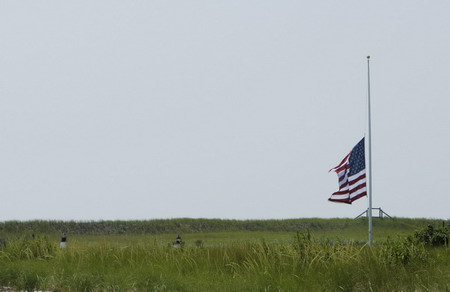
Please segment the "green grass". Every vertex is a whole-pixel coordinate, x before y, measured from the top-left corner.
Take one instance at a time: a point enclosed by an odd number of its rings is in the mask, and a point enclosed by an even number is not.
[[[206,248],[186,247],[182,249],[176,249],[153,242],[127,246],[115,246],[98,242],[96,246],[73,246],[66,249],[57,249],[54,243],[47,243],[52,247],[45,249],[46,244],[42,244],[40,253],[27,251],[23,252],[16,248],[8,247],[0,254],[0,283],[24,290],[37,288],[58,291],[315,291],[367,291],[371,289],[379,291],[403,291],[426,290],[444,291],[450,287],[450,250],[446,248],[427,249],[420,245],[411,244],[406,241],[396,241],[371,247],[348,243],[324,244],[308,237],[304,233],[288,242],[279,244],[244,242]],[[40,246],[29,245],[21,245],[23,249],[34,249]]]
[[[304,230],[299,233],[292,231],[251,231],[193,232],[181,234],[186,244],[183,249],[175,249],[169,246],[178,233],[111,235],[86,233],[69,235],[68,248],[62,250],[58,246],[59,234],[38,235],[32,240],[29,232],[17,232],[3,233],[9,240],[5,248],[0,248],[0,286],[10,286],[18,290],[49,289],[53,291],[372,291],[450,291],[450,249],[445,247],[436,248],[426,247],[421,243],[405,239],[406,235],[410,235],[418,228],[431,222],[427,220],[375,220],[375,238],[378,242],[372,247],[364,245],[367,235],[365,220],[314,219],[307,224],[312,230],[310,234]],[[197,247],[195,241],[203,241],[203,247]]]
[[[52,237],[55,241],[59,240],[61,232],[68,232],[69,240],[86,244],[99,241],[114,241],[119,243],[128,241],[134,243],[141,241],[160,241],[171,242],[178,233],[189,242],[201,239],[206,245],[212,245],[238,241],[257,241],[263,239],[270,241],[284,241],[297,232],[309,231],[317,238],[344,238],[348,240],[363,241],[367,239],[367,218],[353,219],[330,219],[310,218],[308,219],[267,220],[249,220],[189,219],[156,220],[140,221],[97,221],[93,222],[57,221],[27,221],[23,222],[15,221],[0,222],[0,245],[2,238],[13,239],[24,235],[39,234],[46,234]],[[374,237],[376,241],[383,241],[390,237],[404,236],[428,225],[442,225],[442,220],[421,219],[389,218],[382,219],[374,218]]]
[[[0,237],[13,234],[35,233],[56,234],[67,232],[71,234],[88,235],[160,234],[197,233],[236,232],[293,232],[309,230],[313,232],[337,234],[342,231],[348,230],[352,232],[364,233],[367,228],[367,218],[353,219],[324,219],[316,218],[273,220],[232,220],[210,219],[196,219],[182,218],[180,219],[148,220],[144,221],[89,221],[85,222],[69,221],[12,221],[0,222]],[[396,218],[392,219],[380,219],[374,218],[374,228],[375,232],[395,229],[401,231],[410,231],[430,224],[434,225],[441,224],[441,220]]]
[[[218,246],[226,244],[244,242],[260,242],[263,240],[270,243],[283,243],[290,242],[297,232],[304,232],[308,231],[312,233],[316,239],[341,239],[357,241],[366,241],[368,236],[367,233],[367,220],[363,218],[358,220],[346,219],[298,219],[297,225],[300,227],[291,231],[282,231],[289,228],[281,224],[289,221],[281,221],[280,227],[281,231],[251,231],[239,230],[235,231],[197,232],[174,232],[170,233],[122,234],[91,234],[93,233],[73,234],[69,233],[69,244],[76,246],[95,246],[99,244],[109,244],[117,246],[136,245],[144,245],[148,243],[168,244],[174,241],[177,234],[181,235],[188,246],[195,246],[196,241],[201,240],[205,247]],[[382,242],[389,238],[403,237],[411,234],[416,230],[431,224],[438,224],[442,221],[419,219],[374,219],[374,239],[378,242]],[[60,234],[51,232],[50,236],[56,242],[59,240]],[[253,227],[248,229],[263,229],[266,223],[271,221],[261,221],[258,228]],[[192,230],[192,226],[188,224],[183,224],[188,231]],[[208,220],[205,220],[204,226],[208,224]],[[14,233],[8,236],[18,236]]]

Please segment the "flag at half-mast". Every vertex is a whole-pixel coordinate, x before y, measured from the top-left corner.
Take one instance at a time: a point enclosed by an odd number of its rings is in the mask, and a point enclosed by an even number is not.
[[[339,182],[339,191],[333,193],[329,199],[329,201],[345,203],[350,204],[354,201],[362,197],[367,195],[366,184],[365,155],[365,141],[364,137],[342,161],[339,165],[334,168],[330,169],[330,171],[336,172]]]

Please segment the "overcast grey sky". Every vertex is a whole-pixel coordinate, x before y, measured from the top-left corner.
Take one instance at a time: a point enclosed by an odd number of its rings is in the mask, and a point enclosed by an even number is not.
[[[450,1],[299,1],[295,0],[111,1],[0,1],[0,220],[55,219],[93,220],[102,219],[139,219],[191,217],[251,219],[255,218],[354,217],[367,208],[367,198],[362,198],[351,206],[326,201],[337,188],[337,176],[330,172],[365,134],[367,87],[366,56],[371,54],[372,94],[374,207],[383,207],[391,216],[449,218],[450,202],[449,180],[450,120]]]

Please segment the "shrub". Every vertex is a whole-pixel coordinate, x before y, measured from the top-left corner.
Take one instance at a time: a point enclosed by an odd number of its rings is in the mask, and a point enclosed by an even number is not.
[[[389,264],[407,264],[414,260],[423,262],[427,260],[428,254],[425,248],[424,243],[416,241],[411,236],[406,238],[393,241],[388,239],[386,243],[385,242],[381,248],[381,253],[382,257],[386,259]]]
[[[445,227],[435,228],[431,225],[429,225],[425,228],[416,232],[415,232],[414,236],[418,241],[423,243],[429,246],[446,246],[448,245],[449,237],[449,232],[448,228]]]

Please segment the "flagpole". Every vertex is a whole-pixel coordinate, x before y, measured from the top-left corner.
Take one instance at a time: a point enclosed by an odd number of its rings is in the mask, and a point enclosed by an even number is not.
[[[372,168],[371,145],[371,116],[370,83],[370,56],[367,56],[367,61],[368,83],[368,98],[367,102],[368,118],[368,127],[367,140],[366,144],[367,148],[368,163],[367,168],[367,188],[369,204],[368,209],[368,230],[369,234],[368,243],[371,246],[373,242],[372,223]]]

